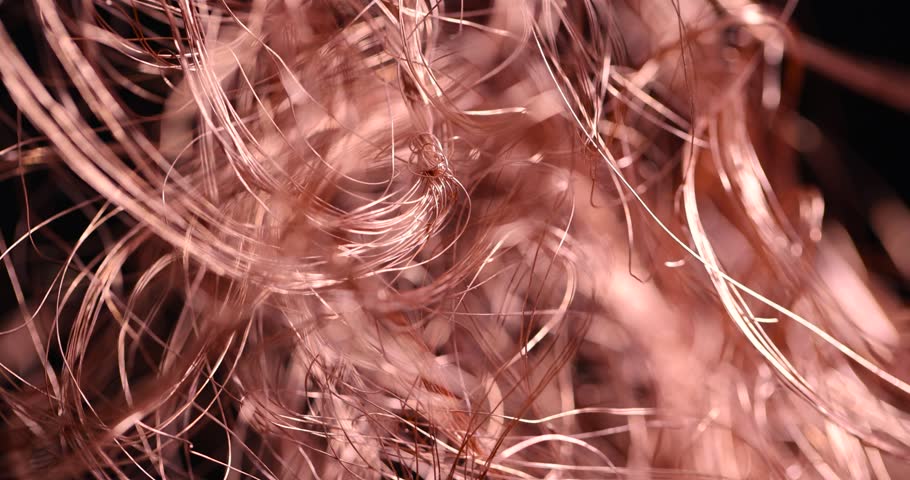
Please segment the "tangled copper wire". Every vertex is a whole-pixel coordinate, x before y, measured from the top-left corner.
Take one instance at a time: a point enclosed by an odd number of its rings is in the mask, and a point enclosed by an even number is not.
[[[27,0],[0,22],[0,119],[12,140],[0,146],[0,179],[19,196],[0,242],[6,275],[0,336],[0,478],[322,479],[903,478],[910,474],[910,422],[905,299],[876,273],[845,229],[825,213],[825,198],[798,173],[798,157],[824,140],[824,133],[794,109],[799,92],[792,69],[814,68],[900,109],[910,105],[905,89],[888,86],[907,74],[860,63],[807,38],[789,25],[795,1],[779,6],[745,0],[446,0]],[[896,271],[910,272],[901,241],[910,229],[910,211],[895,195],[884,196],[870,221]]]

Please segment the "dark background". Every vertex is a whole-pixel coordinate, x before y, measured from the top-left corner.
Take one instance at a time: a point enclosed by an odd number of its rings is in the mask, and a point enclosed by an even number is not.
[[[874,196],[881,187],[874,184],[885,183],[906,200],[910,197],[910,182],[906,182],[907,142],[910,132],[910,116],[856,93],[808,70],[802,94],[801,109],[807,117],[819,126],[836,148],[838,157],[827,163],[831,168],[846,168],[850,174],[845,177],[854,181],[854,195]],[[902,2],[886,1],[856,2],[841,0],[802,0],[796,10],[794,20],[802,31],[838,49],[865,59],[910,68],[910,39],[906,17],[898,14],[895,8]],[[831,190],[835,186],[824,186]]]
[[[908,172],[908,141],[910,137],[910,115],[859,94],[810,70],[806,72],[799,108],[805,117],[817,125],[825,136],[824,146],[809,158],[803,158],[802,169],[806,180],[820,187],[825,198],[826,217],[835,218],[847,228],[863,255],[867,266],[894,285],[906,300],[910,297],[910,289],[879,246],[877,237],[868,224],[869,207],[880,199],[897,195],[910,205],[910,176],[903,172]],[[898,14],[896,8],[901,2],[885,0],[858,2],[842,0],[802,0],[795,11],[794,22],[801,31],[839,50],[863,59],[910,69],[910,29],[904,15]]]
[[[908,186],[902,173],[908,157],[906,144],[910,133],[910,116],[862,96],[810,71],[806,77],[801,105],[804,114],[817,124],[840,149],[844,163],[858,171],[870,167],[880,176],[886,179],[907,199]],[[802,31],[843,51],[863,58],[910,68],[910,27],[905,16],[898,14],[895,8],[902,2],[886,1],[857,2],[842,0],[801,0],[793,18]]]

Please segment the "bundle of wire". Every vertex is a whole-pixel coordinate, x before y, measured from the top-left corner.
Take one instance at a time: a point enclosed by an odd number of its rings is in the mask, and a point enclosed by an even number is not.
[[[8,102],[0,119],[15,139],[0,151],[2,187],[22,194],[10,208],[16,224],[0,238],[10,308],[0,318],[0,478],[318,479],[903,478],[910,473],[910,374],[906,367],[908,312],[898,289],[879,280],[844,229],[826,217],[823,198],[797,171],[797,156],[819,133],[794,110],[801,60],[906,109],[904,91],[797,34],[788,24],[795,2],[779,8],[743,0],[25,0],[0,25],[0,77]],[[886,200],[873,221],[893,265],[910,273],[910,258],[904,250],[910,215],[903,202]]]

